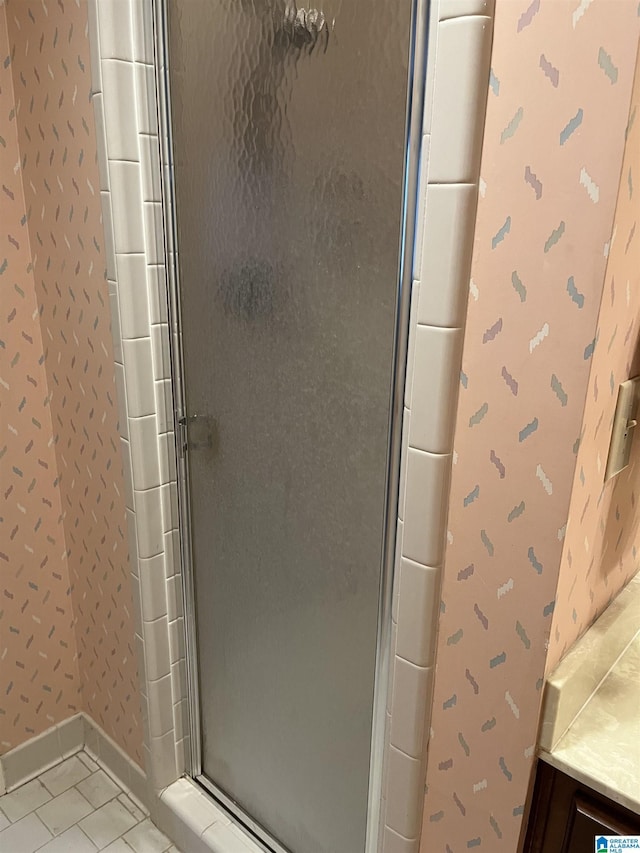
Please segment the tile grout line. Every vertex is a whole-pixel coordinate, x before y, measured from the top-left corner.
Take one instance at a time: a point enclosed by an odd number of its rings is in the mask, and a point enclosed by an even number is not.
[[[148,820],[156,831],[160,832],[153,822],[144,806],[138,802],[133,793],[105,767],[97,756],[93,756],[86,748],[63,760],[28,782],[23,787],[37,781],[49,799],[37,804],[12,822],[2,807],[2,800],[6,797],[13,796],[20,788],[0,797],[0,813],[9,823],[0,833],[0,841],[4,832],[28,817],[33,816],[51,837],[35,848],[29,844],[30,853],[38,853],[73,829],[78,828],[94,850],[104,850],[120,839],[135,853],[136,849],[127,840],[125,836]],[[103,808],[117,800],[135,822],[100,848],[80,824]],[[71,791],[75,791],[91,807],[91,811],[60,832],[55,834],[43,818],[38,814],[39,810]],[[51,789],[42,779],[46,774],[71,760],[76,757],[88,774],[74,784],[54,795]],[[116,789],[115,793],[97,807],[87,797],[77,786],[102,772]],[[177,849],[169,838],[165,836],[167,845],[165,850]],[[135,814],[128,805],[122,801],[123,796],[137,812]],[[89,759],[96,769],[92,768],[85,759]]]

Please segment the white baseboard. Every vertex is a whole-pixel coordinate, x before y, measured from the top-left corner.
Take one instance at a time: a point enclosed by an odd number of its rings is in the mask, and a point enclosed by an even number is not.
[[[82,714],[84,725],[84,748],[93,757],[103,764],[106,770],[112,775],[139,800],[142,805],[148,810],[150,805],[150,793],[146,774],[123,750],[112,738],[108,735],[86,714]]]
[[[0,757],[0,780],[4,777],[4,789],[8,792],[29,781],[51,767],[82,749],[84,744],[84,731],[83,714],[78,714],[56,725],[6,753]]]
[[[94,757],[148,809],[149,805],[149,794],[146,773],[89,717],[83,713],[79,713],[0,756],[0,794],[14,790],[65,759],[84,749]]]

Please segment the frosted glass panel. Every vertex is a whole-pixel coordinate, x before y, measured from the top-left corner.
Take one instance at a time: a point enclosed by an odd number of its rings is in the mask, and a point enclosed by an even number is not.
[[[398,274],[411,2],[328,0],[319,13],[274,0],[169,0],[169,51],[187,409],[193,417],[189,466],[203,742],[203,772],[293,853],[360,853],[364,850],[393,352]]]

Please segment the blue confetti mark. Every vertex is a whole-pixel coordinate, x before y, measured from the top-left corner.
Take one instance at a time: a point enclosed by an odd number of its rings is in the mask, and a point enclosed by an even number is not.
[[[531,546],[528,550],[528,558],[531,564],[537,573],[541,574],[543,570],[543,566],[536,557],[533,547]]]
[[[480,488],[477,484],[474,489],[463,499],[463,506],[466,507],[472,503],[478,498],[480,493]]]
[[[552,373],[551,382],[551,387],[561,403],[563,407],[567,405],[568,397],[560,381],[556,375]]]
[[[539,425],[538,418],[536,417],[519,432],[519,442],[522,442],[526,439],[537,430]]]
[[[526,649],[530,649],[531,643],[526,632],[524,628],[519,621],[516,621],[516,632],[521,640]]]
[[[600,47],[598,57],[598,64],[609,79],[612,84],[616,84],[618,77],[618,69],[613,63],[611,56],[605,51],[603,47]]]
[[[490,668],[494,668],[502,664],[506,661],[506,652],[503,652],[490,659],[489,664]]]
[[[551,234],[545,243],[544,248],[544,252],[546,253],[560,240],[564,233],[565,229],[565,224],[562,220],[559,225]]]
[[[527,293],[526,288],[522,282],[517,272],[513,270],[511,280],[514,288],[518,294],[520,298],[521,302],[525,302]]]
[[[489,821],[491,826],[499,839],[503,838],[502,837],[502,832],[497,822],[494,817],[490,814]]]
[[[447,639],[447,645],[455,645],[462,639],[463,635],[463,629],[459,628],[454,634],[450,635]]]
[[[525,509],[525,502],[521,501],[518,505],[513,508],[507,517],[509,523],[521,516]]]
[[[486,402],[469,418],[469,427],[479,424],[488,412],[488,403]]]
[[[511,217],[508,215],[504,223],[501,227],[496,233],[492,239],[492,249],[494,249],[505,239],[506,235],[510,232],[511,224]]]
[[[482,528],[480,535],[481,539],[487,550],[490,556],[494,556],[494,547],[485,530]]]
[[[504,757],[500,756],[499,763],[500,768],[508,781],[512,781],[513,775],[509,770],[506,764]]]
[[[577,290],[573,276],[570,276],[567,282],[567,291],[571,298],[574,303],[577,304],[580,309],[582,309],[584,305],[584,295]]]
[[[583,112],[582,108],[579,108],[576,114],[567,124],[560,133],[560,145],[564,145],[574,132],[581,125],[583,118]]]
[[[458,732],[458,739],[461,746],[467,757],[470,755],[470,749],[462,733],[463,732]]]
[[[502,144],[513,136],[522,120],[523,116],[523,108],[519,107],[512,119],[510,121],[501,133],[500,142]]]

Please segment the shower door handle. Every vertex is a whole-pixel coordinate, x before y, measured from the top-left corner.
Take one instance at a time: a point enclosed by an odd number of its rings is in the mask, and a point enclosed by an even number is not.
[[[179,439],[178,444],[181,456],[185,456],[187,451],[205,451],[209,455],[214,455],[217,449],[218,441],[217,421],[213,416],[207,415],[194,414],[182,416],[178,418]]]

